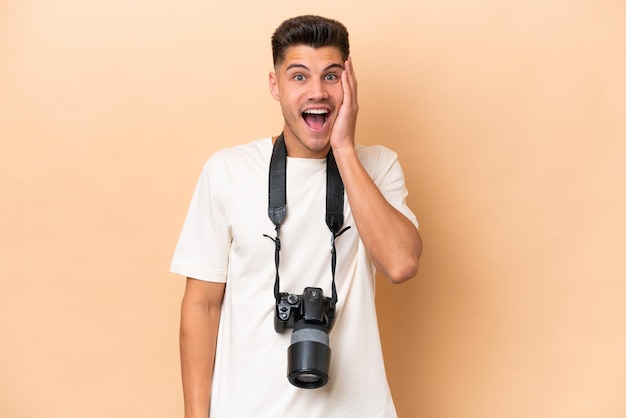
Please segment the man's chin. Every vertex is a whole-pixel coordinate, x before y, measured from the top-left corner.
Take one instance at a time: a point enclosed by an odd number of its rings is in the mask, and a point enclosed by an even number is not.
[[[326,134],[312,134],[307,136],[305,140],[308,148],[312,150],[320,151],[327,150],[329,146],[330,142],[330,135]]]
[[[288,136],[292,139],[287,139],[288,152],[293,157],[316,158],[324,158],[330,148],[330,130],[326,127],[323,129],[315,130],[310,128],[305,124],[297,131],[289,130],[292,132]],[[295,141],[290,148],[290,141],[295,139]],[[292,149],[294,145],[296,149]]]
[[[325,158],[330,148],[330,138],[327,136],[318,137],[320,136],[308,136],[303,139],[302,144],[309,154],[309,157],[314,158]]]

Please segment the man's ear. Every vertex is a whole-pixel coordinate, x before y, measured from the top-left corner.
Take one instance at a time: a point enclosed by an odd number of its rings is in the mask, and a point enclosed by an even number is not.
[[[276,74],[274,72],[270,72],[269,75],[269,84],[270,92],[275,101],[279,101],[279,93],[278,82]]]

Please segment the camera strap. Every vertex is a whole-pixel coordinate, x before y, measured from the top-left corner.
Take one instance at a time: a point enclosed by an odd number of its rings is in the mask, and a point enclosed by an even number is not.
[[[276,237],[272,238],[266,235],[275,242],[275,257],[276,273],[274,289],[274,293],[277,303],[280,297],[280,284],[279,269],[281,244],[279,234],[281,226],[287,214],[286,195],[286,177],[287,151],[283,133],[281,133],[274,145],[269,168],[269,194],[268,216],[275,226]],[[331,148],[328,153],[327,159],[326,212],[325,221],[331,233],[331,266],[332,284],[331,307],[335,307],[338,300],[335,282],[336,254],[335,239],[351,227],[349,226],[341,230],[344,220],[343,214],[344,204],[344,186]]]

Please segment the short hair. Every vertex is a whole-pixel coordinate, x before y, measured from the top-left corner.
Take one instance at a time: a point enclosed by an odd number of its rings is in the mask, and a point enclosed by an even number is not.
[[[285,20],[275,31],[271,40],[274,66],[281,64],[284,60],[287,49],[293,46],[304,45],[310,46],[316,48],[331,46],[338,48],[344,61],[348,59],[349,55],[349,39],[348,32],[345,26],[338,21],[319,16],[311,15],[304,15]]]

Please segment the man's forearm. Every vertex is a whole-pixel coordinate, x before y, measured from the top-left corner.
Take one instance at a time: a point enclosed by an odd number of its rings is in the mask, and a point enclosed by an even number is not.
[[[357,115],[359,107],[357,97],[357,83],[351,57],[345,63],[341,77],[343,92],[343,100],[333,127],[330,142],[345,188],[360,237],[376,268],[382,272],[394,283],[400,283],[411,278],[417,273],[422,246],[419,232],[409,219],[389,204],[358,159],[355,147],[355,134]]]
[[[400,283],[411,278],[417,273],[422,246],[420,236],[418,231],[410,220],[392,206],[387,201],[359,161],[354,148],[347,147],[336,152],[335,156],[344,184],[354,218],[361,238],[375,266],[394,283]]]
[[[181,366],[185,414],[185,418],[193,418],[198,417],[207,418],[209,409],[212,382],[218,329],[220,313],[220,306],[196,301],[186,295],[181,308],[180,344]]]

